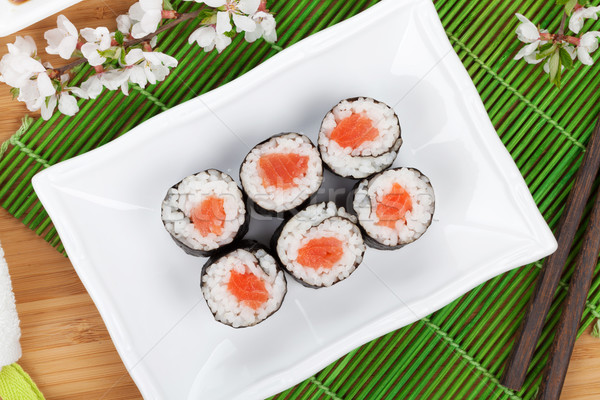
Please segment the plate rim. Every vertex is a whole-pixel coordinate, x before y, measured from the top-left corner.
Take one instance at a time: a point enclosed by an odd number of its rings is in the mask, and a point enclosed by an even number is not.
[[[26,4],[18,5],[8,4],[9,10],[13,7],[18,11],[11,13],[6,18],[0,16],[0,37],[6,37],[53,15],[84,0],[54,0],[50,1],[44,0],[29,0],[35,7]],[[19,11],[19,8],[23,8],[24,11]]]
[[[294,366],[279,372],[276,376],[286,376],[279,385],[272,379],[264,379],[244,389],[252,395],[272,395],[288,388],[289,381],[298,382],[329,364],[360,345],[401,327],[414,322],[448,304],[473,288],[502,273],[537,260],[556,250],[556,239],[540,213],[518,168],[497,134],[474,84],[456,53],[452,49],[447,56],[455,58],[461,67],[455,72],[467,77],[470,84],[463,96],[465,102],[478,109],[477,115],[481,120],[476,121],[477,126],[487,125],[486,129],[493,132],[496,140],[486,137],[485,144],[487,148],[501,146],[504,152],[492,151],[496,156],[505,159],[495,161],[511,166],[509,171],[504,171],[505,179],[518,177],[514,182],[528,204],[521,204],[519,208],[532,207],[536,212],[528,216],[538,235],[533,243],[537,248],[528,253],[528,257],[522,257],[502,266],[496,261],[490,263],[496,265],[488,269],[486,274],[481,274],[481,268],[473,271],[416,303],[434,304],[433,307],[416,307],[405,305],[413,315],[403,319],[398,317],[407,312],[402,308],[376,320],[377,330],[371,327],[352,332],[332,345],[323,348]],[[59,217],[55,220],[52,216],[58,216],[61,208],[53,192],[51,174],[69,171],[69,166],[84,159],[103,157],[96,154],[110,152],[113,147],[126,145],[127,141],[136,141],[141,134],[131,135],[136,131],[141,133],[145,124],[168,120],[172,114],[192,105],[196,99],[218,98],[221,91],[232,85],[244,85],[256,75],[263,74],[263,70],[276,67],[281,57],[298,53],[303,56],[303,49],[326,38],[337,30],[344,31],[359,20],[377,20],[386,8],[391,12],[411,4],[427,4],[436,24],[435,29],[444,32],[443,37],[450,49],[452,48],[433,4],[430,0],[383,0],[354,16],[308,37],[285,49],[238,78],[218,88],[176,106],[149,119],[123,135],[100,147],[57,164],[39,172],[32,179],[32,184],[37,195],[52,220],[76,271],[106,324],[110,336],[121,358],[132,378],[145,398],[156,395],[156,388],[149,374],[145,372],[146,367],[141,362],[131,365],[125,343],[114,339],[120,327],[117,318],[113,318],[103,298],[107,296],[100,288],[97,292],[87,270],[93,268],[92,264],[80,256],[76,250],[77,245],[68,232],[70,228]],[[310,369],[302,365],[310,362]],[[335,344],[337,350],[329,351]],[[414,308],[420,310],[414,315]]]

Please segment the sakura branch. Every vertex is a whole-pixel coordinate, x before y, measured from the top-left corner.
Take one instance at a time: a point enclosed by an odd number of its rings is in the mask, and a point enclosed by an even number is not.
[[[219,53],[232,43],[232,38],[243,32],[246,41],[253,42],[261,38],[273,44],[277,39],[275,18],[266,10],[266,0],[183,0],[204,3],[204,8],[188,13],[180,13],[175,10],[169,0],[141,0],[131,6],[127,14],[118,16],[116,20],[117,30],[112,32],[106,27],[77,29],[65,16],[59,15],[57,19],[57,28],[45,32],[46,52],[60,57],[70,62],[57,68],[42,61],[38,54],[36,43],[31,37],[17,36],[15,42],[7,45],[8,51],[0,61],[0,81],[10,86],[14,97],[25,104],[30,111],[41,111],[42,118],[49,119],[57,107],[59,112],[71,116],[79,111],[76,97],[93,100],[105,90],[121,90],[127,96],[130,84],[136,84],[143,88],[164,80],[178,63],[176,59],[157,50],[157,35],[183,22],[195,23],[197,27],[187,40],[190,45],[196,43],[207,53],[216,49]],[[86,65],[93,67],[91,76],[78,85],[71,84],[73,77]]]
[[[543,63],[543,69],[549,76],[550,81],[560,88],[562,72],[566,69],[572,69],[577,58],[583,65],[592,65],[594,61],[590,55],[598,48],[598,40],[600,32],[594,31],[580,34],[586,19],[597,20],[600,7],[584,7],[575,0],[557,0],[556,3],[564,7],[564,12],[558,33],[552,33],[538,27],[521,14],[515,14],[520,22],[516,30],[517,38],[526,44],[515,56],[515,60],[524,59],[527,63],[536,64]],[[565,28],[567,16],[569,20],[568,29],[574,34],[570,35],[565,34]]]

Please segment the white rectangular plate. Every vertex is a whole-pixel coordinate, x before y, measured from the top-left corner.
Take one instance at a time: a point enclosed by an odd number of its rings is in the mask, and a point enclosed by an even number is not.
[[[359,345],[430,314],[477,285],[501,273],[543,257],[556,249],[554,237],[537,209],[516,166],[496,134],[470,78],[449,43],[430,0],[386,0],[355,17],[300,42],[231,83],[163,113],[107,145],[43,171],[34,177],[34,188],[52,218],[74,266],[101,313],[124,363],[146,399],[256,399],[277,393],[306,378]],[[215,322],[199,290],[199,274],[205,259],[188,256],[171,241],[160,220],[160,204],[168,188],[185,176],[213,166],[236,176],[239,164],[252,145],[280,131],[301,131],[315,140],[322,116],[341,99],[360,95],[373,97],[394,106],[399,116],[405,141],[395,165],[417,167],[430,177],[436,193],[437,206],[432,227],[419,241],[398,251],[367,250],[364,262],[350,278],[328,289],[310,290],[289,279],[288,293],[280,311],[256,327],[237,330]],[[278,221],[253,221],[249,236],[266,242]],[[353,185],[328,174],[324,187]]]
[[[19,4],[15,4],[7,0],[0,0],[0,38],[16,32],[48,17],[83,0],[29,0],[24,3]]]

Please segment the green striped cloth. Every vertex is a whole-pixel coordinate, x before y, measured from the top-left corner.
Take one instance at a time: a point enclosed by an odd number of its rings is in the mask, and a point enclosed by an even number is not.
[[[518,393],[502,387],[498,381],[510,349],[511,339],[518,327],[541,265],[537,263],[504,274],[478,287],[427,318],[360,347],[302,383],[275,397],[279,399],[359,399],[418,398],[529,399],[535,396],[563,299],[572,271],[573,261],[581,245],[582,225],[576,240],[524,387]],[[517,22],[514,13],[519,12],[552,31],[557,31],[562,10],[551,1],[532,0],[516,1],[488,0],[474,1],[436,0],[435,5],[451,42],[476,85],[497,131],[523,174],[537,204],[550,226],[556,228],[564,202],[600,109],[600,63],[566,72],[561,90],[551,86],[541,68],[512,60],[520,45],[514,33]],[[281,1],[273,0],[268,4],[276,16],[280,39],[275,47],[261,41],[249,45],[239,38],[219,56],[216,52],[205,54],[197,47],[187,46],[187,39],[193,27],[181,26],[163,34],[159,41],[161,49],[180,60],[180,65],[164,82],[144,90],[136,88],[128,98],[117,92],[106,92],[94,101],[80,101],[81,112],[71,119],[56,115],[48,122],[27,120],[21,130],[0,147],[0,204],[59,250],[63,248],[50,220],[32,190],[30,178],[43,168],[100,146],[160,112],[230,81],[278,52],[309,35],[354,15],[374,4],[376,0],[309,0]],[[595,276],[579,333],[600,315],[600,276]],[[196,3],[176,1],[176,7],[184,11],[197,7]],[[588,20],[583,30],[600,30],[600,22]],[[593,55],[598,60],[600,51]]]

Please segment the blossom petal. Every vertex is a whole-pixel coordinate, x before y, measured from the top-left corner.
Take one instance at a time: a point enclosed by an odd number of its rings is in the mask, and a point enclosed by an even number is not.
[[[16,36],[14,45],[18,48],[20,53],[26,55],[31,56],[37,52],[37,48],[35,42],[31,36],[26,36],[24,37],[20,36]]]
[[[131,17],[130,19],[129,15],[123,14],[125,15],[119,15],[116,20],[117,22],[117,27],[120,32],[125,33],[129,33],[131,28],[132,22]]]
[[[246,32],[244,37],[247,42],[252,43],[261,37],[264,31],[260,25],[257,25],[256,29],[254,31],[250,32]]]
[[[213,44],[216,36],[216,30],[212,27],[202,27],[197,29],[192,33],[188,39],[188,41],[190,44],[195,41],[197,42],[199,46],[204,47],[208,46]]]
[[[217,36],[215,40],[215,45],[219,53],[225,49],[225,48],[231,44],[232,40],[230,37],[223,35],[217,35]]]
[[[569,25],[568,25],[570,30],[577,34],[581,29],[583,26],[584,22],[583,15],[577,11],[572,14],[572,15],[569,21]]]
[[[204,0],[203,2],[210,7],[217,8],[225,5],[226,4],[226,0]]]
[[[161,0],[139,0],[140,4],[143,9],[147,11],[154,10],[158,10],[162,11],[162,7],[163,1]]]
[[[77,99],[73,96],[67,93],[63,93],[59,96],[58,107],[59,111],[64,114],[70,116],[74,115],[80,110],[77,103]]]
[[[100,47],[94,43],[87,43],[81,46],[81,51],[83,55],[88,61],[91,66],[98,66],[103,64],[106,60],[106,58],[100,55],[98,51]]]
[[[91,42],[95,42],[99,40],[100,40],[100,35],[98,34],[96,29],[88,28],[83,28],[85,29],[81,29],[80,33],[81,35],[86,41]]]
[[[240,0],[237,6],[238,9],[244,13],[250,15],[254,14],[258,9],[260,4],[260,0]]]
[[[144,57],[143,51],[140,49],[131,49],[125,57],[125,61],[127,65],[133,65],[145,58]]]
[[[162,19],[161,12],[157,10],[153,10],[146,13],[140,22],[143,28],[147,33],[147,34],[155,32],[158,27],[158,25]]]
[[[530,43],[539,40],[540,35],[538,30],[536,26],[530,21],[522,15],[517,13],[516,16],[521,22],[516,29],[516,33],[519,39],[520,40],[526,43]]]
[[[523,58],[527,63],[532,64],[537,64],[545,60],[543,58],[539,59],[536,57],[538,53],[537,51],[533,53],[528,55],[525,55]]]
[[[145,12],[140,3],[136,1],[129,9],[129,14],[130,18],[136,21],[141,21],[145,13]]]
[[[255,30],[257,25],[255,21],[253,21],[250,17],[236,14],[233,14],[233,20],[237,28],[241,29],[243,31],[251,32]]]
[[[585,65],[593,65],[593,60],[586,49],[583,47],[578,47],[577,51],[577,55],[580,62]]]
[[[517,54],[514,59],[518,60],[535,52],[535,51],[538,47],[540,43],[540,41],[536,41],[523,47]]]
[[[38,89],[41,97],[47,97],[52,95],[56,93],[56,90],[52,84],[52,82],[48,75],[44,72],[39,74],[38,73],[37,82]]]
[[[78,32],[75,26],[63,15],[59,15],[57,18],[57,27],[70,36],[78,36]]]
[[[103,87],[99,78],[94,76],[82,83],[82,88],[86,91],[89,98],[94,99],[102,92],[103,88]]]
[[[46,120],[50,119],[53,113],[57,103],[57,99],[56,96],[50,96],[47,100],[42,103],[41,108],[41,115],[44,120]]]
[[[217,14],[216,31],[218,34],[223,34],[223,33],[231,31],[232,28],[230,18],[230,14],[227,12],[218,12]]]
[[[58,48],[58,53],[61,58],[66,59],[70,59],[77,46],[77,37],[70,36],[65,38],[61,42]]]
[[[65,36],[58,28],[57,28],[46,31],[44,34],[44,37],[48,43],[48,47],[46,47],[46,52],[49,54],[58,54],[58,47]]]
[[[139,23],[134,24],[132,28],[131,33],[132,36],[137,39],[142,38],[148,34],[143,28],[141,24],[142,23],[137,22]]]

